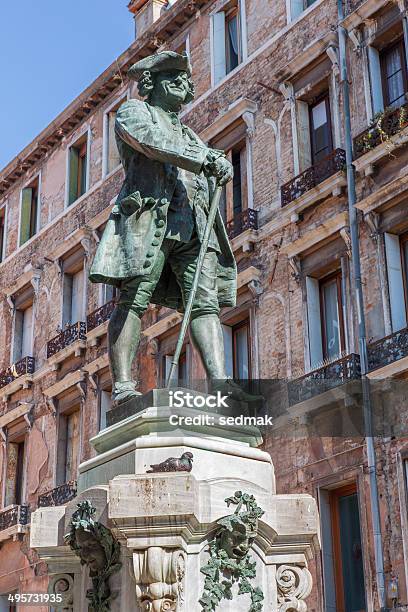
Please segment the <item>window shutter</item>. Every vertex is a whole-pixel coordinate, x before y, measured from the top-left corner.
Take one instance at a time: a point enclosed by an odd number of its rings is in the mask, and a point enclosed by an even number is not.
[[[214,86],[226,75],[226,56],[225,33],[225,13],[223,11],[216,13],[212,16],[213,38],[213,70]]]
[[[78,182],[79,160],[79,150],[75,147],[71,147],[69,150],[69,196],[68,205],[72,204],[78,197]]]
[[[33,188],[26,188],[22,190],[21,209],[20,232],[20,246],[29,240],[30,236],[31,214],[31,209],[33,193]]]
[[[291,0],[291,21],[294,21],[297,17],[303,13],[304,9],[304,0]]]
[[[319,280],[307,276],[306,280],[307,306],[309,339],[310,359],[310,364],[311,368],[315,367],[323,361],[322,336],[321,324],[320,307]]]
[[[83,315],[83,302],[84,280],[84,276],[83,269],[73,275],[72,280],[72,295],[71,318],[71,323],[73,324],[79,321],[82,321]]]
[[[301,172],[308,168],[312,165],[312,160],[310,136],[309,106],[306,102],[305,102],[298,100],[296,103],[296,112],[297,120],[298,140],[299,166]]]
[[[22,342],[22,347],[21,354],[22,358],[28,356],[32,356],[32,336],[33,314],[33,307],[31,306],[23,311],[23,317]]]
[[[400,243],[399,237],[396,235],[384,233],[387,269],[389,293],[391,313],[392,327],[394,332],[406,327],[407,323],[406,314],[403,275],[401,258]]]
[[[227,377],[233,377],[233,347],[232,328],[227,325],[222,325],[223,336],[225,357],[226,373]]]
[[[106,416],[107,412],[112,406],[111,394],[107,391],[102,390],[100,397],[100,413],[99,430],[106,429]]]
[[[63,311],[62,326],[71,324],[72,320],[72,299],[73,279],[72,275],[68,274],[64,274],[63,281]]]
[[[324,583],[324,608],[326,612],[336,612],[335,578],[334,577],[334,562],[331,519],[330,496],[330,492],[321,488],[319,491],[319,504],[322,542],[323,579]]]
[[[378,50],[372,46],[368,46],[369,69],[372,101],[374,114],[384,111],[384,104],[382,88],[382,76],[381,71],[380,58]]]
[[[22,310],[16,310],[14,318],[14,332],[13,355],[12,360],[14,364],[22,358],[22,349],[23,327],[23,323],[24,315]]]

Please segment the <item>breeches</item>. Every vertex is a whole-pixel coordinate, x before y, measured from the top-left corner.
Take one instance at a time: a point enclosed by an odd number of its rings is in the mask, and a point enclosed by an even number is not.
[[[186,306],[192,286],[201,244],[196,234],[188,243],[168,239],[164,240],[152,270],[148,275],[136,277],[122,282],[118,303],[120,307],[132,311],[140,317],[146,310],[151,301],[153,293],[160,279],[166,262],[170,265],[181,291],[183,303]],[[191,319],[206,315],[214,314],[218,315],[220,310],[218,302],[217,279],[217,269],[218,259],[217,252],[209,249],[205,256],[191,315]]]

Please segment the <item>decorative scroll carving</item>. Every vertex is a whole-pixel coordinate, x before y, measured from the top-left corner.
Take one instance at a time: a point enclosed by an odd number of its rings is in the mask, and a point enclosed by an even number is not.
[[[81,563],[87,565],[92,579],[92,589],[87,590],[87,597],[90,602],[90,608],[94,612],[108,612],[110,608],[110,603],[113,598],[109,586],[109,579],[111,575],[119,571],[122,565],[120,561],[120,546],[113,536],[110,530],[100,523],[94,521],[93,516],[96,511],[89,500],[79,502],[77,511],[73,514],[70,525],[70,532],[65,536],[65,540],[80,559]]]
[[[183,552],[179,550],[172,550],[159,547],[151,547],[142,551],[134,551],[133,556],[134,573],[136,581],[136,595],[141,607],[144,612],[154,612],[175,611],[181,608],[184,598],[184,592],[183,585],[185,573],[185,557]]]
[[[307,612],[307,605],[304,600],[310,595],[312,588],[312,577],[308,569],[296,566],[282,565],[277,569],[276,575],[278,598],[278,612]]]
[[[66,611],[73,610],[73,600],[74,580],[72,574],[57,574],[52,576],[51,576],[49,584],[48,591],[51,594],[58,595],[59,597],[58,609]]]
[[[248,554],[257,534],[258,519],[265,513],[257,504],[253,496],[237,491],[233,496],[225,500],[228,506],[232,504],[237,506],[234,514],[225,517],[217,521],[220,528],[209,545],[210,558],[205,566],[201,568],[201,572],[206,576],[203,595],[199,601],[204,612],[214,612],[223,598],[231,600],[233,597],[232,588],[235,583],[239,586],[238,594],[248,593],[252,601],[248,612],[262,612],[264,596],[261,588],[252,586],[250,579],[256,578],[256,564]],[[245,510],[241,510],[244,505]]]

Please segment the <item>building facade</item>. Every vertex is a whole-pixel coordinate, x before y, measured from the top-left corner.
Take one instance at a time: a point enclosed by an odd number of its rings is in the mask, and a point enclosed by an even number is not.
[[[340,413],[349,400],[348,384],[360,379],[357,307],[352,266],[346,171],[344,99],[340,73],[338,5],[334,0],[133,0],[128,7],[135,21],[135,42],[0,173],[0,477],[0,610],[13,610],[4,595],[11,592],[47,591],[49,579],[46,565],[29,546],[30,514],[38,507],[63,504],[75,497],[78,465],[95,454],[89,440],[104,427],[112,389],[107,356],[107,324],[116,296],[110,287],[88,283],[88,269],[124,177],[114,139],[115,111],[126,98],[138,96],[135,85],[125,75],[132,62],[162,49],[186,51],[191,59],[197,96],[184,111],[182,119],[212,146],[225,150],[234,167],[234,181],[223,190],[222,211],[238,264],[238,306],[221,312],[229,374],[239,379],[279,379],[306,383],[333,378]],[[348,32],[346,47],[364,301],[367,328],[369,378],[403,381],[408,373],[408,192],[407,17],[405,0],[347,0],[340,24]],[[308,492],[318,499],[321,521],[322,554],[309,565],[315,582],[308,608],[313,611],[379,611],[367,450],[364,435],[305,435],[302,414],[329,401],[322,386],[305,395],[301,384],[289,399],[294,435],[265,435],[264,446],[274,461],[278,493]],[[390,435],[374,438],[387,603],[401,610],[408,610],[408,438]],[[142,392],[161,385],[166,377],[182,317],[177,313],[151,306],[143,319],[143,338],[134,373]],[[195,349],[187,338],[177,374],[181,383],[205,377]],[[402,403],[401,422],[407,416]]]

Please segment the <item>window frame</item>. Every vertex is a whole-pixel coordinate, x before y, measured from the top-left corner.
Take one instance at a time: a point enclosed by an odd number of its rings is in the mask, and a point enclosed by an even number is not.
[[[3,233],[1,237],[0,248],[0,266],[2,262],[3,263],[6,258],[7,233],[7,216],[8,202],[6,201],[0,204],[0,216],[3,220]]]
[[[55,486],[60,486],[70,481],[66,479],[67,471],[68,445],[68,420],[71,415],[78,412],[78,440],[77,455],[76,459],[77,463],[77,474],[71,479],[76,481],[78,474],[78,468],[81,462],[82,456],[82,418],[83,418],[81,401],[78,399],[72,403],[73,404],[62,409],[58,409],[57,416],[56,441],[55,448],[55,470],[54,472]],[[62,445],[62,441],[60,438],[62,426],[61,427],[62,420],[64,420],[65,438],[63,448]],[[65,478],[61,479],[62,471]],[[63,464],[60,462],[63,458]]]
[[[42,173],[40,170],[26,182],[20,189],[19,204],[18,239],[18,245],[17,250],[28,243],[37,235],[41,228],[41,193]],[[35,182],[37,185],[37,191],[34,218],[30,213],[30,230],[28,239],[21,243],[22,237],[21,233],[22,225],[23,190],[31,188]],[[35,223],[35,232],[30,231],[34,219]],[[33,204],[31,200],[31,208]],[[2,261],[0,257],[0,262]]]
[[[121,105],[130,99],[130,90],[128,89],[121,95],[116,97],[104,111],[103,116],[103,140],[102,163],[102,179],[105,179],[116,172],[121,165],[121,161],[113,170],[109,170],[109,115],[113,112],[117,111]]]
[[[245,327],[247,328],[247,339],[248,361],[248,380],[252,380],[252,366],[251,343],[251,333],[250,318],[248,317],[238,323],[231,326],[232,330],[231,332],[232,336],[232,346],[233,368],[233,378],[238,380],[237,347],[237,343],[236,336],[238,331]]]
[[[343,567],[342,558],[342,549],[340,535],[340,516],[338,503],[340,498],[356,494],[359,506],[360,504],[358,487],[356,482],[352,482],[342,487],[330,490],[330,509],[332,533],[333,553],[334,577],[334,583],[338,612],[344,612],[345,608],[344,597]],[[359,519],[361,543],[363,544],[363,536],[361,528],[361,517],[359,511],[358,519]],[[363,609],[357,612],[367,612]],[[366,591],[364,583],[364,592]]]
[[[77,204],[79,200],[87,194],[90,189],[90,167],[91,145],[91,138],[92,134],[90,126],[86,126],[75,138],[73,138],[67,147],[66,152],[66,161],[65,184],[65,210]],[[71,149],[80,147],[84,138],[86,141],[86,171],[85,190],[83,194],[78,196],[70,203],[70,183],[71,179],[70,174],[70,159]]]
[[[234,70],[243,62],[242,43],[242,32],[240,8],[240,0],[236,0],[236,4],[230,8],[224,11],[225,15],[225,49],[226,71],[226,75],[230,74]],[[236,17],[237,21],[237,40],[238,44],[237,65],[232,68],[231,65],[230,48],[230,44],[229,23]]]
[[[309,125],[310,145],[311,165],[313,166],[321,162],[326,157],[332,153],[334,149],[334,144],[330,98],[330,91],[328,90],[318,96],[313,102],[309,104]],[[313,108],[314,108],[323,101],[325,102],[329,140],[329,152],[321,160],[317,161],[315,158],[315,139],[313,125]]]
[[[379,51],[380,57],[381,85],[383,97],[384,108],[387,108],[391,106],[389,99],[387,84],[386,63],[386,55],[391,52],[395,48],[399,48],[402,67],[402,73],[405,99],[406,100],[394,108],[397,109],[407,102],[408,84],[407,63],[406,58],[405,45],[403,37],[399,37],[398,40],[394,41]]]
[[[399,235],[400,251],[401,256],[402,276],[404,290],[405,304],[405,308],[407,319],[408,321],[408,268],[407,264],[408,256],[408,232],[404,232],[406,233]],[[404,252],[405,244],[407,249],[407,260]]]
[[[319,280],[320,318],[321,322],[322,344],[323,360],[331,360],[334,358],[328,356],[327,347],[326,321],[325,312],[324,286],[336,279],[337,291],[337,302],[339,317],[340,339],[340,354],[333,359],[339,359],[341,355],[346,349],[346,342],[345,325],[343,309],[342,273],[341,268],[320,279]]]

